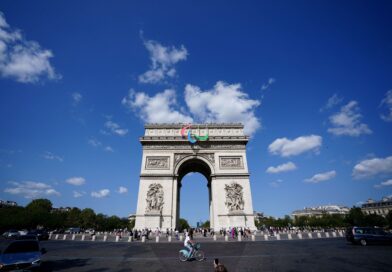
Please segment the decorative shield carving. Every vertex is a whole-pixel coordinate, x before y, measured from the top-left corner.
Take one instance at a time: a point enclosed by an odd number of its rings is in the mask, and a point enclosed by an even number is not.
[[[230,212],[243,211],[244,209],[243,191],[243,187],[237,183],[233,183],[229,185],[227,184],[225,185],[226,197],[226,201],[225,203],[229,211]]]
[[[155,184],[150,184],[149,189],[147,193],[147,197],[146,199],[147,203],[146,212],[156,212],[160,213],[162,210],[164,202],[164,194],[162,185],[157,183],[153,183]]]
[[[148,156],[147,158],[146,156],[146,166],[145,164],[146,169],[169,169],[169,157],[152,157]]]

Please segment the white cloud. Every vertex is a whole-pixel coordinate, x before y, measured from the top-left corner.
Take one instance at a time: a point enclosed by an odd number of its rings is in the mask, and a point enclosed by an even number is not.
[[[282,164],[275,167],[271,166],[267,168],[266,172],[269,173],[273,174],[282,172],[291,171],[297,169],[296,165],[292,162],[288,162],[283,164]]]
[[[53,57],[53,53],[50,50],[44,49],[35,41],[29,41],[24,38],[20,30],[13,30],[7,23],[5,19],[4,14],[0,12],[0,76],[14,78],[16,81],[24,83],[31,83],[38,82],[42,77],[46,77],[49,79],[58,79],[62,77],[56,73],[49,60]]]
[[[285,138],[279,138],[270,144],[268,148],[270,153],[284,157],[287,157],[297,155],[307,151],[311,151],[318,152],[322,144],[322,137],[317,135],[310,135],[308,136],[302,136],[292,140]]]
[[[83,97],[80,93],[76,92],[75,92],[71,94],[72,98],[74,107],[75,106],[77,106],[81,101]]]
[[[381,183],[374,186],[376,188],[380,188],[385,187],[392,186],[392,179],[389,179],[389,180],[382,182]]]
[[[75,198],[79,198],[86,194],[83,190],[82,192],[77,191],[73,191],[73,197]]]
[[[175,64],[180,61],[186,60],[188,54],[186,49],[183,45],[179,48],[173,47],[166,47],[161,44],[153,40],[149,40],[144,42],[145,47],[149,51],[150,55],[151,63],[150,69],[143,74],[139,76],[139,82],[144,83],[157,83],[162,81],[167,77],[174,77],[176,73]]]
[[[102,145],[102,143],[94,138],[88,140],[88,144],[89,144],[94,147],[97,147]]]
[[[343,101],[343,98],[338,96],[339,95],[335,94],[329,98],[327,102],[320,110],[321,112],[325,110],[329,109],[339,104]]]
[[[117,191],[119,194],[123,194],[128,192],[128,189],[126,187],[122,186],[120,186]]]
[[[355,179],[368,178],[379,175],[388,174],[392,173],[392,156],[388,156],[390,157],[383,158],[379,158],[367,159],[362,161],[354,166],[352,175]]]
[[[50,152],[46,151],[44,155],[43,154],[43,158],[50,160],[56,160],[60,162],[63,162],[63,158]]]
[[[110,191],[109,189],[104,189],[100,190],[96,192],[95,191],[91,192],[91,196],[95,198],[100,198],[107,197],[109,195]]]
[[[276,80],[273,78],[269,78],[267,82],[268,83],[264,83],[261,88],[262,91],[263,89],[263,91],[268,89]]]
[[[110,152],[114,152],[113,148],[110,146],[106,146],[104,149],[105,151]]]
[[[120,125],[110,120],[107,120],[104,125],[110,132],[112,134],[120,136],[124,136],[128,133],[128,129],[121,128]]]
[[[327,172],[316,174],[311,178],[306,179],[303,181],[310,183],[319,183],[319,182],[328,180],[334,178],[336,176],[336,172],[335,170]]]
[[[260,101],[250,99],[247,94],[241,88],[241,84],[228,84],[219,80],[212,90],[203,91],[198,87],[193,85],[187,84],[185,90],[185,101],[190,111],[196,119],[202,122],[240,122],[244,124],[244,132],[249,135],[253,135],[261,125],[259,120],[255,115],[255,109],[260,105]]]
[[[328,129],[328,132],[338,136],[343,135],[356,137],[362,134],[371,134],[372,132],[367,125],[361,122],[362,115],[359,113],[360,109],[356,101],[351,101],[346,105],[342,106],[339,112],[329,117],[332,127]]]
[[[50,185],[40,182],[29,181],[17,182],[12,181],[8,183],[14,187],[12,187],[6,188],[3,192],[15,195],[21,195],[25,198],[32,199],[30,198],[35,198],[51,196],[60,196],[60,193],[57,191]]]
[[[85,184],[86,181],[85,178],[81,177],[71,177],[66,180],[66,183],[77,186],[81,186],[81,185]]]
[[[269,184],[271,187],[278,188],[281,184],[283,181],[280,179],[277,180],[269,183]]]
[[[382,100],[381,105],[382,106],[386,108],[388,112],[387,115],[382,114],[381,117],[384,121],[391,122],[392,122],[392,90],[390,90],[385,94],[385,98]]]
[[[187,116],[175,109],[177,106],[176,100],[175,91],[170,89],[168,89],[163,92],[159,93],[152,97],[148,96],[148,94],[141,92],[136,93],[132,90],[130,90],[129,95],[122,99],[122,104],[132,110],[136,112],[143,121],[150,123],[187,123],[192,122],[192,117]]]

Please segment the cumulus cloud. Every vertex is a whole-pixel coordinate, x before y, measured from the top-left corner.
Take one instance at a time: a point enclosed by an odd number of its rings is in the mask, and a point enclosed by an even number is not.
[[[335,106],[339,104],[343,101],[343,98],[338,96],[339,95],[335,94],[334,95],[330,97],[327,101],[327,103],[320,109],[321,113],[322,111],[327,110],[334,107]]]
[[[76,92],[74,92],[73,94],[72,92],[71,98],[72,96],[73,105],[76,106],[81,102],[83,97],[80,93]]]
[[[377,158],[367,159],[362,161],[354,166],[352,175],[355,179],[368,178],[369,178],[380,175],[391,174],[392,172],[392,156],[388,156],[390,157],[382,158]]]
[[[92,138],[88,140],[88,144],[94,147],[98,147],[102,145],[102,143],[96,139],[94,138]]]
[[[67,178],[66,183],[77,186],[81,186],[81,185],[85,184],[86,181],[85,178],[81,177],[72,177],[68,179]]]
[[[172,47],[166,47],[161,44],[153,40],[149,40],[144,42],[145,47],[149,51],[150,57],[151,62],[150,69],[143,74],[139,76],[139,82],[144,83],[157,83],[163,81],[167,77],[174,77],[176,74],[175,64],[181,61],[186,60],[188,53],[186,49],[182,44],[180,48]]]
[[[103,190],[95,191],[91,192],[91,196],[95,198],[100,198],[107,197],[109,195],[110,191],[109,189],[101,189]]]
[[[381,183],[374,186],[376,188],[381,188],[385,187],[392,186],[392,179],[389,179],[389,180],[382,182]]]
[[[128,192],[128,189],[126,187],[122,186],[120,186],[117,191],[117,193],[122,194],[124,194]]]
[[[114,152],[113,148],[110,146],[106,146],[104,149],[105,151],[110,152]]]
[[[261,125],[259,120],[255,114],[255,109],[260,105],[260,101],[250,99],[247,94],[242,89],[240,84],[228,84],[222,81],[218,81],[213,89],[204,91],[196,86],[188,84],[185,88],[185,101],[190,111],[197,120],[203,122],[240,122],[244,124],[244,133],[252,136]]]
[[[312,177],[304,180],[305,182],[310,183],[320,183],[318,182],[329,180],[335,177],[336,175],[336,171],[334,170],[332,171],[316,174]]]
[[[275,167],[271,166],[267,168],[266,172],[269,173],[273,174],[283,172],[291,171],[297,169],[296,165],[292,162],[288,162],[283,164],[282,164]]]
[[[271,187],[278,188],[281,184],[283,181],[280,179],[277,180],[269,183],[269,184]]]
[[[77,191],[73,191],[73,197],[75,198],[79,198],[86,194],[87,193],[83,191],[81,192]]]
[[[111,134],[120,136],[124,136],[128,133],[128,129],[123,128],[122,129],[120,125],[110,120],[107,120],[104,125],[105,127]]]
[[[55,196],[60,196],[60,193],[53,188],[52,186],[45,183],[40,182],[28,181],[16,182],[12,181],[8,183],[13,187],[9,187],[4,190],[5,193],[7,193],[15,195],[20,195],[24,197],[29,199],[42,197]]]
[[[14,78],[17,81],[23,83],[33,83],[38,82],[41,78],[45,77],[49,79],[58,79],[62,77],[54,71],[55,70],[49,61],[53,57],[53,53],[49,50],[41,48],[40,44],[35,41],[30,41],[26,40],[18,29],[15,30],[10,27],[6,21],[4,14],[0,12],[0,75],[4,77]]]
[[[382,114],[381,117],[384,121],[391,122],[392,122],[392,90],[390,90],[385,94],[385,98],[382,100],[381,105],[383,107],[387,109],[387,114]]]
[[[268,148],[270,153],[284,157],[295,156],[293,155],[298,155],[305,152],[310,151],[318,152],[322,144],[322,137],[317,135],[311,135],[307,136],[301,136],[293,140],[285,138],[279,138],[270,144]]]
[[[43,158],[44,158],[48,160],[56,160],[60,162],[63,162],[63,158],[50,152],[46,151],[44,155],[43,154]]]
[[[187,116],[176,109],[177,108],[176,95],[174,90],[168,89],[151,97],[147,94],[142,92],[136,92],[130,89],[129,96],[122,98],[122,104],[137,113],[140,118],[144,121],[150,123],[189,123],[193,121],[192,117]]]
[[[332,127],[328,128],[328,132],[338,136],[343,135],[356,137],[365,134],[371,134],[372,132],[367,125],[361,122],[362,115],[360,113],[360,109],[356,101],[350,101],[349,103],[341,107],[340,111],[329,118]]]

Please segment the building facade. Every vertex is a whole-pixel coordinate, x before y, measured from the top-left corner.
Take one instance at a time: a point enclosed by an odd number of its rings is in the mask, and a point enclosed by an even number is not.
[[[374,201],[373,199],[368,199],[368,201],[362,205],[361,209],[363,213],[368,214],[375,214],[380,215],[385,217],[391,210],[392,212],[392,197],[383,197],[382,200],[378,201]]]
[[[305,208],[301,210],[297,210],[292,213],[293,218],[305,216],[321,217],[325,214],[333,215],[334,214],[338,214],[343,215],[348,214],[350,209],[348,207],[337,205],[323,205],[325,206],[309,207],[305,207]]]

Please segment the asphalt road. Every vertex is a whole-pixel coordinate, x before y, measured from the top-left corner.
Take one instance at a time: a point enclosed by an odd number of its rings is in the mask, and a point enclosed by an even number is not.
[[[392,271],[392,246],[383,246],[375,245],[363,247],[349,244],[342,238],[335,239],[296,240],[288,241],[250,242],[235,242],[229,243],[225,242],[203,243],[201,249],[205,252],[206,260],[199,262],[195,261],[182,263],[178,258],[178,252],[182,247],[180,243],[148,243],[144,244],[138,243],[117,243],[62,241],[44,241],[41,246],[48,250],[43,259],[43,271],[188,271],[213,271],[213,258],[219,258],[229,271],[355,271]]]

